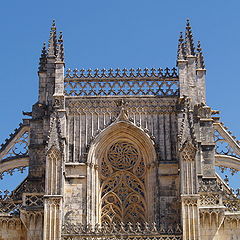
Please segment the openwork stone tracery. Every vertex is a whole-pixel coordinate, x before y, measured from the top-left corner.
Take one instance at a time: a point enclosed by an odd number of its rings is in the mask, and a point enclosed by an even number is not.
[[[48,50],[44,44],[40,60],[39,75],[39,91],[38,102],[33,105],[32,111],[24,114],[30,117],[0,148],[0,178],[6,174],[13,174],[16,169],[22,170],[29,165],[29,175],[20,186],[11,193],[7,190],[0,192],[0,239],[6,239],[5,234],[14,229],[13,235],[9,239],[24,240],[30,237],[35,240],[86,239],[174,240],[187,239],[201,240],[212,239],[235,239],[240,235],[239,224],[240,213],[239,190],[232,192],[228,179],[224,181],[216,175],[214,167],[217,166],[224,170],[228,168],[238,174],[240,170],[240,142],[211,114],[218,114],[206,105],[205,92],[205,68],[200,43],[195,51],[190,24],[187,20],[185,39],[181,34],[179,41],[177,64],[178,69],[145,69],[73,70],[64,75],[64,58],[62,33],[57,38],[55,21],[51,29]],[[25,230],[15,231],[17,224],[13,223],[17,218],[20,226],[24,226],[27,236],[22,237],[19,233],[25,234]]]
[[[134,223],[138,222],[142,223],[146,222],[146,196],[145,183],[146,165],[138,149],[131,143],[124,141],[118,141],[110,146],[103,159],[101,165],[101,202],[102,206],[101,213],[101,222],[111,223],[128,222]]]

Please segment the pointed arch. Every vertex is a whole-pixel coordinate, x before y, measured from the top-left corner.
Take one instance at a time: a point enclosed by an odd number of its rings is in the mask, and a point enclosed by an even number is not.
[[[114,123],[108,127],[95,138],[90,148],[87,160],[88,166],[88,171],[87,176],[92,176],[87,179],[87,194],[93,196],[87,201],[88,206],[87,221],[93,224],[101,221],[129,221],[133,222],[137,219],[142,222],[147,221],[153,221],[154,203],[154,185],[156,170],[156,153],[153,142],[150,137],[140,128],[128,121],[120,121]],[[96,214],[90,214],[95,208],[97,210]],[[109,218],[114,212],[115,220]],[[135,203],[130,205],[130,199],[132,203],[135,201]]]
[[[99,154],[101,155],[103,150],[110,147],[110,143],[116,142],[120,140],[127,140],[133,143],[140,148],[149,164],[151,164],[156,161],[156,154],[154,146],[154,142],[151,140],[150,136],[141,129],[129,121],[121,121],[114,123],[108,127],[97,136],[94,140],[89,150],[87,162],[94,164],[98,164],[98,158]]]

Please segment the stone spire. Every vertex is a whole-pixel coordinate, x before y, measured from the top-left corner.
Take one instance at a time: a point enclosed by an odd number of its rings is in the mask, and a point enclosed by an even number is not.
[[[50,34],[48,49],[48,57],[56,57],[57,49],[57,43],[56,28],[55,20],[53,20],[51,29]]]
[[[185,47],[183,36],[183,34],[184,33],[180,32],[180,35],[178,43],[177,59],[180,60],[184,60],[186,56]]]
[[[60,32],[59,37],[57,43],[57,61],[61,61],[64,62],[64,51],[63,40],[63,36],[62,32]]]
[[[185,43],[186,53],[187,57],[189,55],[195,56],[195,53],[194,44],[192,30],[191,28],[189,19],[187,19],[186,27],[185,36]]]
[[[197,50],[196,57],[197,55],[196,65],[197,69],[205,69],[204,57],[203,57],[201,45],[200,41],[198,41]]]
[[[46,47],[46,43],[44,42],[41,53],[41,57],[39,59],[39,69],[38,67],[39,72],[44,72],[46,71],[47,55]]]

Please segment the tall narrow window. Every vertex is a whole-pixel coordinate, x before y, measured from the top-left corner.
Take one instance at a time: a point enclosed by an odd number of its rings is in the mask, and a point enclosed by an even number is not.
[[[101,223],[117,223],[122,222],[127,223],[129,222],[134,223],[138,222],[141,223],[146,222],[146,192],[145,187],[146,165],[140,151],[131,143],[124,141],[118,141],[110,146],[101,162],[100,174],[101,178]]]

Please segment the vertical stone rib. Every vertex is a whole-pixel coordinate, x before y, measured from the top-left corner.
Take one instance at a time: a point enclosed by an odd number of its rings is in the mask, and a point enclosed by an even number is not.
[[[158,155],[159,155],[159,151],[160,151],[159,147],[160,143],[160,136],[159,138],[160,134],[160,128],[159,119],[159,115],[160,114],[156,113],[156,128],[154,133],[153,134],[155,138],[155,140],[158,146],[158,150],[156,151],[158,151]]]
[[[166,125],[165,129],[166,143],[165,141],[166,149],[167,160],[171,160],[172,159],[171,150],[171,134],[170,123],[171,119],[170,117],[170,113],[167,113],[165,116],[165,127]]]
[[[74,112],[73,119],[73,139],[72,146],[73,156],[73,160],[71,161],[76,162],[76,143],[75,145],[76,139],[76,132],[75,134],[76,130],[76,123],[75,116],[76,116]]]
[[[165,143],[165,139],[164,134],[165,133],[164,128],[164,119],[163,114],[159,114],[159,124],[160,128],[159,137],[159,147],[161,160],[165,160],[166,159],[165,150],[165,146],[164,148]]]
[[[97,119],[97,131],[100,129],[99,124],[99,113],[97,111],[96,115]]]
[[[163,142],[164,154],[164,160],[167,160],[167,152],[166,139],[167,135],[166,137],[166,127],[165,118],[165,114],[162,114],[163,120],[163,140],[164,138]]]
[[[73,154],[74,148],[74,115],[72,115],[70,119],[70,140],[69,144],[70,146],[69,157],[70,157],[69,161],[72,162],[73,162],[73,158],[74,152]]]
[[[79,146],[79,156],[78,154],[79,158],[79,162],[81,159],[82,152],[81,149],[82,145],[81,147],[82,140],[81,137],[82,139],[81,132],[81,127],[82,129],[81,122],[81,114],[79,111],[79,143],[78,148]]]
[[[46,188],[50,190],[49,192],[51,196],[52,194],[53,196],[53,183],[52,179],[53,175],[53,165],[52,161],[49,161],[50,168],[49,168],[51,172],[51,174],[49,178],[48,177],[49,181],[49,187]]]
[[[91,113],[91,139],[93,137],[94,133],[94,115],[92,111]]]
[[[103,117],[103,129],[105,127],[106,123],[106,118],[105,114],[106,114],[104,110]]]
[[[87,175],[89,180],[87,180],[86,193],[86,219],[87,223],[90,223],[91,221],[91,216],[92,214],[91,209],[92,211],[91,207],[91,203],[90,196],[95,193],[92,191],[91,184],[91,176],[92,178],[91,170],[89,164],[87,166]]]
[[[148,113],[146,112],[145,111],[144,118],[145,126],[144,124],[145,129],[149,130],[148,127]]]
[[[67,142],[66,157],[66,162],[69,162],[69,152],[70,138],[70,125],[69,120],[70,116],[68,116],[67,121]]]
[[[88,136],[87,138],[88,134],[88,113],[85,113],[85,150],[87,146]]]

